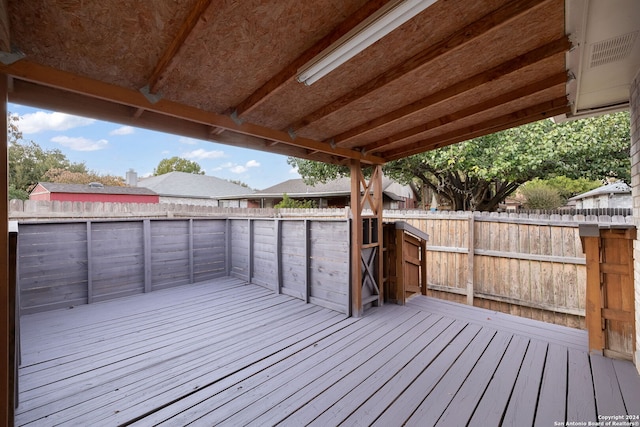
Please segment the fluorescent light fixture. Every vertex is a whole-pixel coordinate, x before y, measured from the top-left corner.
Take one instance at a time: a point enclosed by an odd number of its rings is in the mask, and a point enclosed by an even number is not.
[[[297,80],[307,85],[311,85],[341,65],[417,15],[436,2],[438,0],[392,0],[322,52],[299,70]]]

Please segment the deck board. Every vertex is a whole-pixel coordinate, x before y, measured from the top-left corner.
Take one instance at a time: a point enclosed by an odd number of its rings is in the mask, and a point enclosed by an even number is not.
[[[22,321],[23,363],[20,369],[21,395],[15,424],[30,426],[76,425],[289,425],[434,425],[528,425],[563,420],[588,421],[600,414],[615,415],[637,411],[640,404],[640,380],[632,364],[591,355],[580,345],[584,332],[423,297],[414,298],[405,306],[386,305],[367,311],[363,317],[355,319],[236,279],[222,279],[84,306],[24,316]]]

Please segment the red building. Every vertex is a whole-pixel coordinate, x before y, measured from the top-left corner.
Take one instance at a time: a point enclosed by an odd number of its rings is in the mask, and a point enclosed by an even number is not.
[[[133,203],[159,203],[159,195],[151,190],[141,187],[129,187],[105,186],[99,183],[83,184],[68,184],[41,182],[36,185],[29,195],[29,200],[61,201],[82,202],[100,202]]]

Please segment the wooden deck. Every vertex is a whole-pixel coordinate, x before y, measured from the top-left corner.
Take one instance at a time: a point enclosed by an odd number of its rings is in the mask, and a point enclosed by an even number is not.
[[[73,425],[169,425],[318,425],[416,425],[471,426],[516,425],[552,426],[565,421],[598,421],[598,415],[640,415],[640,378],[631,363],[587,355],[585,332],[424,297],[413,298],[406,306],[389,305],[373,309],[357,320],[232,278],[227,278],[94,304],[22,317],[22,365],[20,371],[20,405],[15,424],[34,426]]]

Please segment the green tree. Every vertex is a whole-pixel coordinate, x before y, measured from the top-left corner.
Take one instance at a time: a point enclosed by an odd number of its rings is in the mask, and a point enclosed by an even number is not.
[[[153,174],[157,176],[158,175],[162,175],[171,172],[176,171],[204,175],[205,173],[197,162],[175,156],[170,158],[161,160],[158,165],[154,170]]]
[[[53,168],[46,172],[43,177],[43,181],[48,182],[75,184],[88,184],[92,182],[98,182],[108,186],[125,186],[124,178],[111,175],[101,175],[95,172],[73,172],[63,169],[57,169]]]
[[[535,183],[541,183],[557,191],[562,198],[563,202],[572,197],[594,189],[602,185],[602,181],[598,180],[591,180],[584,178],[572,179],[565,176],[557,176],[545,180],[541,180],[537,178],[524,184],[519,188],[521,189]]]
[[[565,200],[561,195],[560,192],[546,181],[539,180],[535,179],[526,183],[520,187],[519,192],[526,198],[525,207],[528,209],[556,209],[564,204]]]
[[[227,180],[230,182],[234,184],[239,185],[246,188],[250,188],[250,186],[249,185],[245,183],[240,180]]]
[[[8,137],[9,143],[8,151],[9,165],[9,181],[10,187],[14,189],[13,196],[27,194],[36,183],[43,180],[43,177],[48,170],[53,169],[60,169],[72,172],[86,173],[87,169],[84,163],[73,163],[58,149],[45,150],[33,141],[23,141],[22,136],[17,127],[18,116],[9,115]]]
[[[313,200],[300,200],[292,199],[284,192],[282,201],[275,205],[275,208],[315,208],[316,204]]]
[[[449,201],[454,210],[495,210],[500,202],[515,191],[520,185],[535,178],[545,179],[561,176],[573,179],[603,180],[612,176],[630,183],[630,135],[629,114],[625,112],[558,124],[545,120],[430,151],[386,164],[383,169],[386,175],[406,184],[413,182],[422,187],[430,188]],[[295,165],[307,183],[321,182],[349,174],[345,167],[320,164],[298,159],[289,159],[290,164]]]

